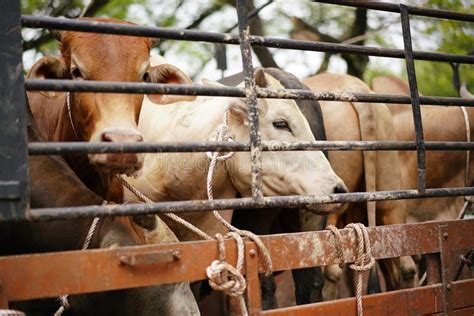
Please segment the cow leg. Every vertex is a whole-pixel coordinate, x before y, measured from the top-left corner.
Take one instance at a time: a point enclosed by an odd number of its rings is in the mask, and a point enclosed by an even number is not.
[[[412,256],[404,256],[399,258],[392,258],[380,260],[381,267],[386,280],[387,290],[396,290],[406,288],[416,287],[418,282],[417,277],[417,268]],[[397,201],[377,202],[377,225],[406,224],[405,201],[401,200]]]
[[[295,286],[295,293],[296,303],[299,305],[313,303],[322,301],[323,297],[322,291],[323,291],[324,282],[323,273],[321,267],[313,267],[309,268],[291,270]],[[280,218],[283,232],[287,233],[291,232],[314,231],[323,230],[326,224],[327,218],[304,210],[290,210],[283,210]]]
[[[235,210],[232,219],[232,224],[238,228],[248,230],[258,235],[267,234],[271,233],[271,227],[275,219],[280,212],[280,209],[265,209],[263,210]],[[275,280],[273,275],[267,277],[262,274],[260,276],[261,293],[262,297],[262,308],[265,310],[278,308],[278,304],[275,296],[276,286]]]
[[[322,296],[324,301],[334,300],[337,299],[338,291],[338,285],[342,275],[343,270],[337,265],[329,265],[324,267],[323,271],[324,279],[324,284],[322,292]]]
[[[296,269],[292,270],[293,279],[295,284],[295,296],[297,305],[307,304],[316,302],[320,302],[324,299],[322,294],[324,283],[324,279],[323,274],[321,268],[310,268]]]

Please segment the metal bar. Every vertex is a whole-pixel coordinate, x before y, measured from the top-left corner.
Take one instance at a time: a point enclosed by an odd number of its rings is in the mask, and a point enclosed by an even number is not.
[[[153,94],[189,95],[212,96],[245,97],[245,89],[233,87],[214,87],[195,85],[162,84],[142,83],[134,83],[94,81],[83,81],[79,82],[70,80],[36,79],[29,79],[25,81],[25,89],[31,91],[62,91],[85,92]],[[342,92],[313,92],[308,90],[286,89],[275,89],[261,88],[257,87],[257,97],[262,98],[293,99],[358,102],[411,104],[410,96],[383,94],[373,94]],[[420,104],[433,105],[464,106],[474,107],[474,99],[467,99],[452,97],[420,96]]]
[[[364,310],[370,315],[381,316],[389,315],[394,316],[417,315],[426,315],[441,312],[443,311],[442,300],[442,285],[434,285],[364,296],[363,299]],[[333,301],[303,305],[273,310],[263,311],[260,315],[284,316],[327,315],[356,315],[356,309],[355,298],[349,298]],[[474,280],[470,279],[453,283],[454,300],[453,305],[457,310],[462,311],[466,308],[472,307],[474,299]],[[459,315],[471,315],[462,312]]]
[[[141,286],[206,279],[205,271],[210,262],[218,257],[217,241],[201,241],[119,248],[61,252],[41,254],[0,257],[0,277],[9,300],[13,301],[55,296],[66,293],[74,294]],[[280,235],[260,236],[267,248],[272,249],[271,254],[274,270],[278,271],[306,267],[333,264],[338,260],[331,233],[326,231]],[[368,231],[374,257],[380,259],[441,251],[437,237],[439,223],[430,222],[426,223],[370,227]],[[125,252],[129,255],[148,253],[171,252],[181,252],[180,259],[157,266],[145,266],[134,268],[118,264],[120,258]],[[350,263],[356,259],[357,248],[353,241],[356,237],[352,230],[345,229],[341,231],[345,260]],[[472,231],[474,227],[474,219],[444,222],[455,231]],[[229,262],[236,262],[236,249],[234,240],[227,239],[225,243],[226,257]],[[473,247],[473,240],[464,238],[461,243],[461,247]],[[259,263],[259,273],[265,269],[263,263]],[[454,290],[459,283],[453,282]],[[388,246],[393,244],[397,240],[397,246]],[[460,304],[459,299],[453,306]],[[247,274],[245,265],[243,273]],[[305,249],[304,253],[298,249]],[[44,286],[51,284],[55,286]]]
[[[419,95],[417,86],[415,66],[413,57],[412,44],[408,9],[405,5],[400,4],[401,21],[403,33],[405,56],[412,106],[413,117],[416,137],[417,151],[417,188],[420,193],[424,192],[426,188],[425,159],[425,149],[423,131],[421,113]]]
[[[247,296],[247,306],[248,312],[250,316],[257,315],[261,312],[262,308],[261,299],[261,292],[258,267],[259,267],[259,263],[257,249],[254,243],[248,242],[245,244],[246,252],[245,262],[246,268],[246,274],[247,288],[246,292]]]
[[[246,0],[237,0],[236,4],[239,26],[239,33],[243,72],[245,76],[245,90],[246,102],[248,106],[249,131],[250,135],[250,153],[252,162],[251,166],[252,180],[251,178],[252,193],[252,197],[257,200],[260,200],[263,196],[261,184],[261,171],[262,167],[261,158],[261,141],[259,129],[259,118],[256,89],[256,85],[254,77],[254,69],[252,63],[252,51],[249,37],[250,33],[248,21],[248,13]]]
[[[136,143],[84,142],[34,142],[28,144],[28,151],[30,155],[49,155],[79,153],[83,154],[98,153],[124,153],[128,152],[163,153],[200,152],[214,151],[223,152],[230,151],[241,152],[250,150],[250,144],[243,142],[162,142],[154,143],[150,142]],[[416,143],[408,141],[322,141],[306,142],[262,141],[262,151],[292,151],[313,150],[346,151],[377,150],[375,151],[392,150],[398,150],[403,151],[412,150],[416,150]],[[451,150],[474,150],[474,142],[452,142],[430,141],[425,143],[425,149],[430,151]]]
[[[260,201],[256,201],[252,198],[219,199],[210,201],[206,200],[179,201],[169,202],[159,202],[147,204],[131,204],[102,206],[96,205],[89,206],[54,208],[47,208],[31,209],[27,214],[28,220],[50,220],[69,219],[82,217],[105,216],[117,216],[126,215],[149,214],[168,212],[180,213],[184,212],[235,209],[287,207],[291,208],[304,207],[308,205],[317,204],[376,201],[381,201],[401,199],[414,199],[423,198],[457,196],[474,195],[474,187],[466,188],[449,188],[427,189],[425,193],[421,194],[414,190],[387,191],[369,192],[361,192],[338,194],[333,194],[322,196],[285,196],[265,197]]]
[[[190,41],[203,41],[217,43],[231,44],[235,45],[239,44],[239,39],[236,35],[220,33],[180,29],[163,28],[142,26],[95,22],[47,17],[42,17],[23,15],[21,19],[24,27],[41,28],[90,32],[163,38]],[[256,36],[249,36],[249,40],[252,45],[278,48],[285,48],[299,50],[340,53],[349,53],[383,57],[404,58],[404,54],[403,50],[342,44],[286,39]],[[431,52],[414,52],[414,59],[437,61],[474,64],[474,56],[450,54]]]
[[[412,15],[439,18],[462,21],[470,22],[474,22],[474,15],[472,14],[458,12],[445,10],[433,9],[419,7],[413,6],[407,6],[408,11]],[[315,0],[314,2],[324,3],[363,8],[382,11],[400,13],[400,8],[398,4],[386,2],[371,1],[349,0]]]
[[[452,291],[451,264],[451,255],[453,250],[453,244],[451,240],[453,237],[446,224],[440,224],[439,227],[439,235],[438,239],[440,244],[441,270],[442,285],[443,301],[444,308],[443,310],[445,315],[450,315],[452,311]]]
[[[0,67],[0,185],[0,220],[17,219],[24,219],[26,210],[29,204],[28,183],[28,168],[26,120],[24,84],[22,69],[22,56],[20,14],[20,3],[15,0],[2,1],[3,17],[0,21],[0,44],[1,48]]]
[[[263,4],[259,7],[252,10],[248,15],[248,19],[251,20],[256,16],[258,15],[260,11],[267,7],[268,5],[272,4],[274,0],[268,0],[267,2]],[[239,23],[237,22],[232,26],[225,30],[224,29],[224,33],[229,33],[234,29],[239,26]]]

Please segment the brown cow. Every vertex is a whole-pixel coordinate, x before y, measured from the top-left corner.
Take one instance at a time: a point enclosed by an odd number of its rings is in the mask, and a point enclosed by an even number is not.
[[[440,188],[468,186],[472,186],[472,178],[468,176],[468,183],[465,183],[466,171],[466,151],[426,151],[426,188]],[[428,141],[467,141],[465,118],[460,107],[427,106],[423,105],[421,109],[424,138]],[[431,220],[437,220],[456,219],[461,210],[464,202],[463,197],[447,197],[443,198],[435,198],[407,200],[407,221],[412,222],[419,222]],[[415,134],[411,106],[407,104],[387,104],[392,113],[398,141],[415,141]],[[373,78],[372,85],[373,92],[388,94],[409,95],[409,85],[403,80],[391,76]],[[410,151],[399,151],[400,160],[403,161],[402,168],[403,189],[416,189],[417,166],[416,152]],[[470,107],[465,108],[468,117],[471,133],[471,141],[474,137],[474,109]],[[474,165],[471,158],[469,170],[473,170]]]
[[[395,133],[390,112],[386,106],[380,104],[320,101],[328,140],[396,140]],[[329,161],[336,172],[346,184],[350,192],[361,191],[371,191],[398,190],[402,187],[398,155],[393,151],[364,152],[356,151],[330,151],[329,156]],[[308,78],[303,82],[310,87],[312,91],[319,92],[323,91],[373,93],[363,82],[356,78],[348,75],[332,74],[327,73]],[[382,260],[382,267],[385,272],[387,286],[389,290],[415,286],[415,265],[411,257],[401,257],[400,260],[396,259]],[[383,201],[376,203],[376,224],[380,225],[405,223],[405,201]],[[374,207],[373,204],[358,203],[347,205],[347,211],[338,218],[330,215],[329,224],[334,224],[339,220],[339,227],[351,222],[366,221],[367,207]],[[325,271],[325,290],[323,294],[325,298],[332,298],[336,296],[335,285],[339,279],[341,272],[337,266],[329,266]],[[309,230],[313,229],[313,220],[317,223],[321,221],[306,211],[303,218],[303,225]]]
[[[198,309],[188,283],[173,284],[76,296],[71,296],[69,300],[71,307],[64,313],[71,315],[199,315]],[[76,219],[50,222],[28,222],[0,223],[0,255],[7,255],[80,249],[91,224],[92,219]],[[35,208],[74,206],[101,204],[104,199],[85,187],[61,157],[45,156],[32,156],[29,160],[31,206]],[[102,219],[93,237],[90,248],[106,248],[114,246],[128,246],[152,242],[157,243],[177,242],[176,237],[158,217],[147,217],[146,226],[143,216],[134,221],[129,217],[108,217]],[[14,303],[11,307],[33,314],[52,314],[60,306],[57,300]],[[28,141],[42,141],[29,111],[28,120]],[[149,241],[151,235],[156,237]]]
[[[41,132],[48,141],[127,142],[142,142],[142,137],[137,128],[137,123],[143,98],[141,94],[85,93],[30,92],[28,95],[34,116]],[[147,81],[154,76],[149,71],[149,53],[154,41],[148,38],[79,32],[65,31],[53,33],[61,44],[61,57],[44,57],[34,64],[26,77],[33,78],[112,81],[126,82],[136,82]],[[121,154],[108,153],[106,154],[75,155],[65,155],[66,161],[87,186],[104,198],[119,202],[122,195],[121,186],[116,183],[112,186],[113,173],[121,173],[132,174],[141,168],[143,160],[142,155],[133,153]],[[131,23],[108,18],[84,19],[87,20],[125,24]]]

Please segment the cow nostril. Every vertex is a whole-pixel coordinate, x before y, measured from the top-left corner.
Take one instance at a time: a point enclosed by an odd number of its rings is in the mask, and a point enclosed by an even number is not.
[[[109,133],[102,133],[101,137],[101,141],[106,142],[113,142],[113,138],[111,134]]]
[[[337,194],[340,193],[347,193],[348,191],[345,185],[343,184],[339,184],[334,187],[334,192],[332,192]]]
[[[141,142],[143,141],[143,137],[141,135],[137,134],[125,134],[117,133],[104,132],[101,136],[101,141],[106,142]]]

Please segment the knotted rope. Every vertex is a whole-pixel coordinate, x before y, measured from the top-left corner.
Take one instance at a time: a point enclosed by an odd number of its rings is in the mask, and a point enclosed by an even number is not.
[[[92,240],[95,231],[100,221],[100,217],[94,217],[83,244],[82,249],[83,250],[84,250],[88,249]],[[59,297],[59,300],[61,305],[58,309],[54,314],[54,316],[61,316],[64,311],[70,307],[69,301],[68,300],[68,296],[70,296],[66,294]],[[107,203],[107,201],[103,201],[102,205],[108,204]]]
[[[372,254],[370,241],[366,227],[360,223],[351,223],[344,228],[351,228],[355,233],[358,245],[356,260],[348,266],[356,272],[356,289],[357,311],[358,316],[363,316],[362,292],[363,278],[362,272],[371,269],[375,262],[375,260]],[[342,247],[342,240],[340,232],[334,225],[328,225],[327,229],[330,230],[334,237],[337,254],[339,261],[339,265],[341,269],[345,262]]]
[[[244,252],[245,250],[242,238],[237,232],[230,232],[223,236],[220,234],[216,234],[216,239],[218,240],[219,252],[219,260],[214,260],[206,270],[206,274],[209,280],[209,284],[214,290],[223,291],[224,293],[233,297],[237,297],[239,301],[240,309],[243,315],[247,316],[248,314],[245,302],[243,295],[246,289],[246,281],[241,273],[244,262]],[[230,237],[235,239],[237,246],[237,262],[236,267],[234,267],[225,261],[225,250],[224,237]]]
[[[246,288],[246,282],[241,273],[244,259],[244,244],[241,236],[235,232],[229,232],[223,237],[220,233],[215,236],[218,241],[219,251],[219,260],[214,260],[206,270],[210,285],[213,289],[222,291],[231,296],[238,296],[239,300],[240,308],[244,316],[248,315],[243,294]],[[224,237],[228,237],[236,239],[238,253],[237,268],[235,268],[225,261],[225,252]],[[180,217],[171,213],[165,213],[163,214],[194,232],[206,240],[215,240],[210,236],[197,227]],[[117,178],[125,187],[133,193],[141,200],[146,203],[153,203],[153,201],[133,186],[122,176],[117,175]]]
[[[221,216],[218,211],[214,210],[213,213],[217,220],[221,223],[228,229],[233,232],[235,232],[241,236],[246,237],[253,241],[256,245],[258,250],[262,256],[264,264],[266,268],[265,275],[268,276],[272,275],[273,269],[270,254],[261,240],[256,234],[246,230],[241,230],[232,225]],[[207,154],[210,159],[210,163],[207,176],[207,190],[208,200],[213,200],[213,177],[216,165],[218,161],[223,161],[227,160],[233,156],[236,152],[229,152],[223,155],[219,155],[219,152],[207,152]],[[216,141],[225,142],[234,142],[233,137],[228,126],[228,122],[229,106],[226,106],[224,113],[223,123],[218,125],[217,130]]]

